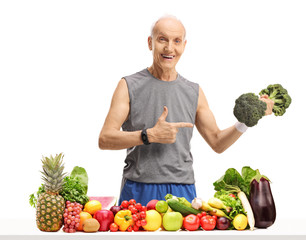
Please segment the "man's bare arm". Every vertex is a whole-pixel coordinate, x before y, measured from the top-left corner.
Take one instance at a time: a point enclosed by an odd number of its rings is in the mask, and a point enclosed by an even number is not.
[[[106,118],[99,137],[99,149],[108,149],[115,150],[124,149],[143,144],[140,136],[142,131],[136,131],[132,132],[128,131],[121,131],[120,128],[124,122],[128,117],[130,109],[129,102],[129,97],[127,85],[125,79],[121,79],[118,84],[113,96],[108,114]]]
[[[214,116],[208,105],[208,103],[204,94],[203,90],[199,87],[199,94],[197,111],[195,124],[198,130],[201,135],[215,152],[220,153],[224,152],[227,148],[231,146],[242,134],[242,133],[238,131],[234,125],[221,131],[218,127]]]

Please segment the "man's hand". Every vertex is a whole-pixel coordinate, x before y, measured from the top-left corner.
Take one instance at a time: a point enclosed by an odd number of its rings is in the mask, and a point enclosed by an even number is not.
[[[164,106],[164,110],[157,122],[153,128],[147,130],[148,138],[149,142],[153,142],[166,144],[170,144],[175,142],[176,140],[176,135],[179,130],[179,128],[187,127],[192,128],[194,124],[190,123],[181,122],[173,123],[167,122],[166,119],[168,114],[168,110],[166,106]]]
[[[272,110],[274,105],[274,101],[270,99],[269,99],[268,95],[262,95],[261,97],[260,95],[260,100],[266,103],[267,104],[267,108],[265,112],[265,115],[270,115],[272,114]]]

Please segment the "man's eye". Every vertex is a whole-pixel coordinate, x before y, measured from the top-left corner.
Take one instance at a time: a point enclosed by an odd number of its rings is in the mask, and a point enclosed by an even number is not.
[[[182,41],[178,39],[174,41],[177,43],[180,43]]]
[[[161,37],[160,36],[160,41],[165,41],[165,38]]]

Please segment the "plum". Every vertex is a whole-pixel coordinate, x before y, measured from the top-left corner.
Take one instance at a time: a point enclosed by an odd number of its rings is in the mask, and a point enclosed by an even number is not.
[[[219,217],[216,222],[216,228],[220,230],[225,230],[229,228],[230,226],[231,221],[227,218],[225,217]]]

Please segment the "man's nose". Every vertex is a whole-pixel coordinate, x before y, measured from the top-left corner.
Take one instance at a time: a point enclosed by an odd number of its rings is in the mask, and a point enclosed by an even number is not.
[[[168,41],[165,47],[165,50],[171,52],[173,49],[173,45],[172,41]]]

